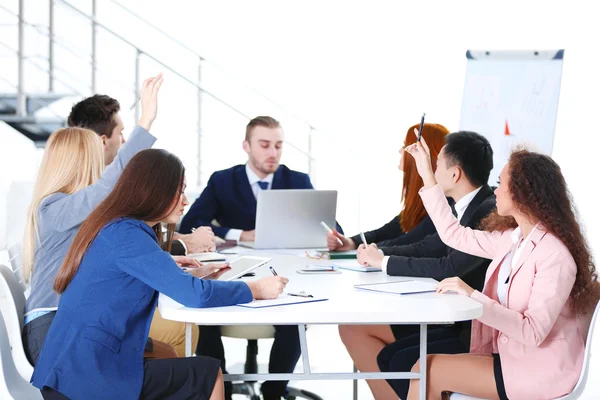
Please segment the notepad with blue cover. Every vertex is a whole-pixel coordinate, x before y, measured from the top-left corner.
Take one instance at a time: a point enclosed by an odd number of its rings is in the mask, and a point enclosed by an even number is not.
[[[436,282],[413,280],[401,280],[403,281],[386,282],[354,285],[355,289],[365,290],[369,291],[403,295],[435,292],[438,283]]]
[[[284,294],[275,299],[267,300],[255,300],[249,303],[243,304],[238,304],[239,307],[250,308],[256,309],[261,308],[283,306],[306,303],[327,301],[327,298],[302,297],[291,296]]]
[[[330,263],[335,267],[341,269],[351,270],[361,272],[379,272],[382,270],[375,267],[362,265],[355,260],[340,260]]]

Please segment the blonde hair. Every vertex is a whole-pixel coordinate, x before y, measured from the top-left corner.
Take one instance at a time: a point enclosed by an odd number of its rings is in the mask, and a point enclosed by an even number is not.
[[[23,272],[25,280],[29,282],[35,262],[35,254],[39,237],[39,208],[43,199],[55,193],[65,193],[69,195],[94,183],[100,178],[104,168],[104,163],[102,142],[99,136],[91,130],[75,127],[58,129],[49,138],[38,174],[31,203],[28,210],[23,246]]]

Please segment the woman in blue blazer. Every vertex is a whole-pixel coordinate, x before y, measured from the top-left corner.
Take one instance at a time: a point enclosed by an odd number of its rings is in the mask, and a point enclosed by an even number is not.
[[[276,298],[283,290],[288,279],[275,276],[248,283],[204,280],[182,271],[169,254],[161,249],[160,222],[169,223],[169,237],[188,202],[184,192],[184,167],[177,157],[163,150],[145,150],[133,157],[110,194],[83,223],[57,275],[54,288],[61,296],[57,313],[46,338],[32,377],[32,383],[41,390],[45,399],[223,399],[223,380],[219,361],[205,357],[153,360],[144,360],[143,353],[150,325],[160,291],[187,307],[218,307],[250,302],[254,299]],[[204,271],[198,271],[197,276],[202,276]]]

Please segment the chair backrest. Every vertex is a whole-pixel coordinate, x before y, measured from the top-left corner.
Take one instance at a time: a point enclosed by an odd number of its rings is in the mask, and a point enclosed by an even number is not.
[[[23,271],[22,267],[23,267],[22,257],[21,252],[22,254],[22,246],[21,242],[18,242],[8,246],[8,253],[12,270],[17,279],[21,284],[25,285],[23,278]]]
[[[33,368],[27,359],[24,350],[21,332],[23,328],[24,320],[25,299],[24,288],[17,280],[11,269],[4,265],[0,265],[0,311],[2,312],[6,326],[14,360],[21,376],[28,381],[33,373]]]
[[[592,343],[595,329],[600,329],[600,302],[596,306],[595,310],[592,316],[587,335],[583,364],[580,376],[578,381],[571,393],[555,400],[567,400],[578,399],[583,393],[590,375],[590,361],[592,354]],[[481,400],[458,393],[452,393],[450,397],[451,400]],[[600,371],[598,371],[590,376],[599,376]]]
[[[600,301],[596,306],[596,307],[592,317],[587,336],[584,360],[580,377],[571,394],[563,397],[560,399],[576,399],[581,396],[586,386],[589,377],[590,361],[592,354],[592,343],[595,329],[600,325]],[[590,375],[593,376],[598,376],[600,371],[595,372],[597,373]]]
[[[0,310],[0,399],[41,399],[42,397],[39,391],[31,385],[22,377],[17,369],[11,353],[11,348],[3,315]]]

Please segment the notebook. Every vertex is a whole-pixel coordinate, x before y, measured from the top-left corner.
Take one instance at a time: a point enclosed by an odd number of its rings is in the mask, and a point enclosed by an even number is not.
[[[386,282],[354,285],[355,290],[356,289],[400,295],[435,292],[438,282],[434,282],[413,280],[403,280],[405,281]]]
[[[337,260],[331,264],[336,268],[356,271],[363,272],[377,272],[382,270],[375,267],[369,266],[365,266],[360,264],[355,260]]]
[[[306,303],[327,301],[328,299],[324,298],[304,297],[300,297],[283,294],[275,299],[267,300],[255,300],[249,303],[243,304],[238,304],[239,307],[251,308],[255,309],[262,308],[272,307],[289,305]]]

